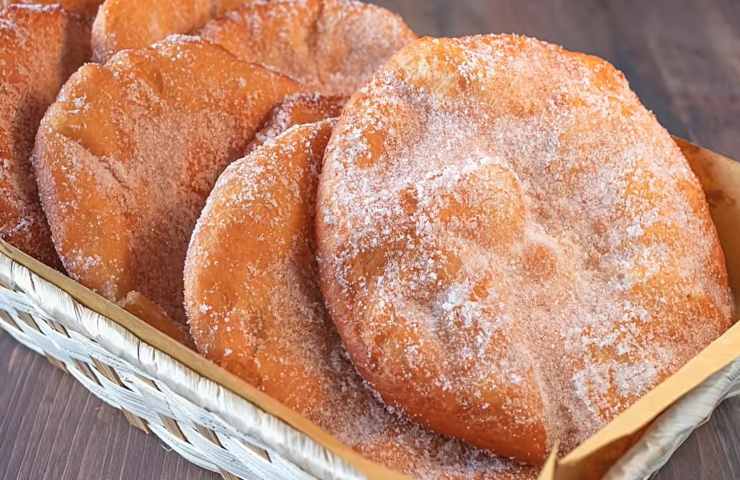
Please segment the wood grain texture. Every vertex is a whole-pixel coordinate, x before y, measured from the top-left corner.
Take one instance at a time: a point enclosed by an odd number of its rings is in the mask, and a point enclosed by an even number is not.
[[[170,479],[187,480],[221,478],[191,464],[175,453],[167,450],[157,438],[130,427],[121,413],[100,401],[77,383],[74,378],[51,366],[45,359],[17,343],[0,329],[0,479],[86,480]]]
[[[585,51],[605,58],[624,71],[638,95],[671,132],[734,158],[740,158],[740,3],[736,0],[613,0],[553,0],[534,2],[511,0],[382,0],[375,2],[402,14],[418,33],[428,35],[459,35],[486,32],[517,32],[559,43],[570,49]],[[84,388],[32,352],[15,343],[8,335],[0,332],[0,479],[214,479],[219,477],[194,467],[173,452],[168,452],[156,438],[129,427],[122,415],[90,395]],[[698,430],[655,478],[662,480],[728,480],[740,479],[740,399],[723,403],[709,423]]]

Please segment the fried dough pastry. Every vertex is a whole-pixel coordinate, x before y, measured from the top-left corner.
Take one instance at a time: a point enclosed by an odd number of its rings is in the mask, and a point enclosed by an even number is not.
[[[315,91],[331,95],[349,95],[368,80],[374,71],[399,49],[417,38],[400,17],[380,7],[350,0],[273,0],[268,2],[253,2],[228,12],[222,17],[211,21],[200,31],[200,35],[222,46],[245,61],[263,64],[293,78]]]
[[[112,300],[119,301],[134,290],[158,304],[174,320],[184,322],[182,272],[187,246],[193,226],[217,177],[230,162],[241,157],[268,113],[288,95],[298,92],[299,86],[294,81],[258,66],[242,63],[221,48],[194,37],[173,36],[149,48],[122,52],[105,65],[89,64],[80,69],[63,88],[57,102],[51,106],[40,127],[33,159],[42,203],[48,218],[57,250],[70,276]]]
[[[324,96],[313,93],[300,93],[289,97],[281,104],[274,109],[266,123],[256,135],[254,140],[247,150],[247,154],[262,145],[271,142],[278,136],[293,126],[318,122],[324,119],[339,117],[347,97],[333,96]]]
[[[120,306],[135,316],[184,345],[194,349],[195,345],[190,334],[188,326],[184,323],[175,321],[167,314],[162,307],[137,291],[132,291],[127,294],[125,298],[119,302]]]
[[[409,421],[389,413],[364,387],[362,381],[346,358],[336,331],[323,306],[318,283],[313,234],[314,203],[323,153],[334,121],[327,120],[315,124],[296,126],[246,157],[230,165],[218,181],[198,222],[189,248],[185,271],[186,285],[186,307],[197,346],[204,355],[256,386],[269,395],[310,419],[367,458],[416,477],[427,479],[534,479],[536,471],[429,432]]]
[[[104,63],[120,50],[144,48],[172,34],[186,34],[205,25],[209,20],[248,1],[243,0],[106,0],[100,8],[94,23],[92,37],[93,61]]]
[[[60,5],[65,11],[81,14],[87,16],[95,15],[99,6],[104,0],[0,0],[0,7],[6,7],[15,4],[42,5]]]
[[[54,249],[47,223],[40,204],[30,159],[38,126],[47,108],[54,100],[64,82],[89,56],[89,29],[82,20],[56,6],[35,7],[16,5],[5,8],[0,15],[0,237],[48,265],[60,267],[59,259]]]
[[[701,187],[672,138],[641,104],[620,72],[603,60],[522,36],[494,35],[454,39],[424,39],[399,52],[348,102],[327,149],[318,197],[317,229],[322,289],[329,310],[355,367],[386,402],[434,430],[506,456],[537,464],[557,439],[566,452],[603,426],[729,328],[734,315],[723,256]]]

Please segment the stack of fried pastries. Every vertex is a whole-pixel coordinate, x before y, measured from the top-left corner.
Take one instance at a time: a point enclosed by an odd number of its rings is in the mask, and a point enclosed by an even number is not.
[[[556,444],[568,452],[682,366],[730,326],[734,315],[723,255],[702,189],[674,141],[633,93],[623,75],[603,60],[517,35],[490,35],[451,39],[418,39],[399,17],[383,9],[351,0],[110,1],[10,6],[0,16],[0,228],[0,237],[79,281],[313,421],[365,457],[413,477],[439,479],[530,479]]]

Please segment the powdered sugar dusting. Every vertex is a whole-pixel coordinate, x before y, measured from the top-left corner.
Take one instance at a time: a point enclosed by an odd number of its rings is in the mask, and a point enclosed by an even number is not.
[[[632,93],[622,75],[605,62],[520,36],[484,36],[459,39],[423,40],[402,51],[350,100],[327,152],[319,197],[319,245],[324,291],[333,317],[356,366],[387,401],[439,430],[500,451],[526,456],[560,439],[568,450],[585,439],[721,334],[731,324],[732,308],[722,256],[700,187],[674,142]]]

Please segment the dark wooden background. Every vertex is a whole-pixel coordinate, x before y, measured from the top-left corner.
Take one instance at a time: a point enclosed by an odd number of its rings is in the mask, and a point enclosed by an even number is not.
[[[518,32],[605,57],[625,72],[635,90],[671,132],[740,160],[740,0],[562,0],[558,1],[488,0],[382,0],[377,2],[403,15],[418,33],[430,35],[458,35],[492,32]],[[198,469],[165,448],[157,439],[130,428],[122,416],[87,393],[85,389],[33,353],[16,344],[8,335],[0,332],[0,479],[216,479],[216,475]],[[740,480],[740,399],[724,402],[707,425],[698,430],[656,477],[661,480]]]

